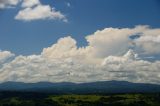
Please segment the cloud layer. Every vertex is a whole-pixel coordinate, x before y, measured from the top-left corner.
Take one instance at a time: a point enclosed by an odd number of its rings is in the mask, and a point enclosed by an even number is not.
[[[65,22],[67,22],[67,20],[66,16],[59,11],[58,11],[53,7],[52,7],[49,5],[44,5],[39,1],[41,0],[1,0],[0,3],[0,8],[2,9],[11,7],[15,7],[19,3],[21,3],[21,9],[15,17],[16,20],[28,21],[39,20],[49,19],[52,20],[61,20]]]
[[[69,36],[67,37],[61,38],[54,44],[48,48],[44,48],[40,55],[21,56],[17,56],[13,59],[9,61],[2,63],[2,67],[0,69],[0,82],[9,81],[37,82],[41,81],[60,82],[89,82],[96,81],[119,80],[128,81],[132,82],[149,83],[153,83],[160,84],[160,60],[153,61],[143,60],[142,57],[149,56],[155,57],[153,56],[160,54],[160,44],[159,40],[160,29],[152,28],[148,26],[137,26],[134,28],[106,28],[102,30],[99,30],[92,34],[87,36],[86,39],[88,41],[88,45],[84,47],[77,47],[76,42],[73,38]],[[0,55],[0,59],[3,58],[3,55]]]

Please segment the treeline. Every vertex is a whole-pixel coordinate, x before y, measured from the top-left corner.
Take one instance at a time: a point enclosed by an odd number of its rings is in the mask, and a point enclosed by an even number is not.
[[[149,94],[139,94],[141,93],[133,94],[108,94],[104,95],[92,94],[81,95],[71,94],[64,95],[50,94],[45,93],[27,92],[9,92],[5,91],[7,92],[0,92],[0,106],[160,106],[160,95],[159,93]]]

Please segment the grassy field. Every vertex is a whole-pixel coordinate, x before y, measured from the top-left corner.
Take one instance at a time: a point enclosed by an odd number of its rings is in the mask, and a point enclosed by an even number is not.
[[[94,95],[96,94],[90,95],[76,95],[72,94],[66,95],[49,95],[38,97],[41,95],[37,94],[39,95],[33,94],[35,95],[29,95],[32,97],[17,94],[17,97],[16,95],[3,98],[2,99],[2,95],[0,95],[1,97],[0,102],[0,106],[160,106],[160,94],[121,94],[103,95]]]

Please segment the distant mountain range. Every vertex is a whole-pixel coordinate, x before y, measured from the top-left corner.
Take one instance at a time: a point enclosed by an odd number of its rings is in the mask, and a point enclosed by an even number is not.
[[[0,84],[0,91],[25,91],[38,92],[51,93],[55,93],[59,94],[64,93],[72,93],[81,94],[98,93],[103,93],[101,94],[108,93],[155,93],[160,92],[160,85],[153,84],[137,83],[133,83],[125,81],[103,81],[99,82],[83,83],[74,83],[66,82],[56,83],[44,82],[32,83],[14,82],[5,82]]]

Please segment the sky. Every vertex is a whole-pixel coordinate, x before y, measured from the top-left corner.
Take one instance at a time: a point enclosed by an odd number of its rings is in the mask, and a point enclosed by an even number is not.
[[[100,1],[94,0],[55,0],[40,0],[45,5],[49,5],[59,11],[64,15],[65,15],[68,22],[64,22],[61,20],[38,20],[30,21],[26,22],[25,20],[16,20],[15,17],[21,9],[21,2],[13,8],[6,8],[0,10],[0,40],[1,50],[10,50],[17,54],[29,55],[35,53],[37,54],[41,52],[42,48],[47,47],[54,43],[61,37],[69,35],[78,41],[78,45],[81,46],[86,45],[85,36],[93,33],[98,30],[101,30],[108,27],[114,27],[118,28],[129,27],[133,27],[136,25],[149,25],[152,27],[160,27],[159,21],[160,17],[160,4],[159,0],[101,0]],[[70,6],[67,5],[69,2]],[[3,2],[4,0],[0,0]],[[17,0],[12,0],[15,1]]]
[[[120,80],[143,83],[153,83],[160,84],[160,28],[159,20],[160,18],[160,0],[0,0],[0,82],[8,81],[31,82],[47,81],[52,82],[87,82],[113,80]]]

